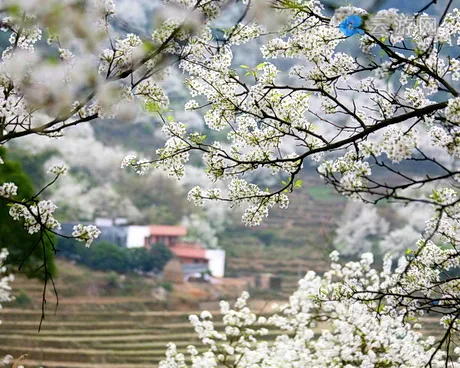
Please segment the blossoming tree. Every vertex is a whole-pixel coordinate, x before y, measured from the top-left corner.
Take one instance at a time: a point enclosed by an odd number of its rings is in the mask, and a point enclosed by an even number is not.
[[[228,132],[225,141],[208,141],[202,132],[187,130],[187,124],[165,117],[163,131],[171,137],[152,160],[138,160],[128,156],[121,166],[133,166],[141,173],[151,167],[163,169],[178,178],[182,177],[190,152],[201,152],[210,181],[227,181],[228,190],[194,188],[188,195],[199,206],[206,200],[228,201],[231,205],[245,207],[243,221],[249,226],[258,225],[273,206],[288,207],[289,194],[300,185],[298,175],[307,160],[318,162],[318,173],[341,193],[356,200],[373,203],[389,200],[404,203],[423,203],[436,213],[427,223],[419,241],[401,262],[400,271],[374,287],[357,277],[344,296],[375,307],[379,313],[402,313],[406,317],[428,312],[438,315],[446,329],[444,337],[427,363],[433,363],[433,358],[441,348],[449,351],[458,336],[459,301],[458,200],[455,184],[458,179],[457,140],[460,106],[458,87],[460,64],[454,50],[460,39],[460,11],[450,9],[452,2],[446,2],[433,30],[430,18],[420,12],[415,15],[410,33],[399,25],[404,19],[395,9],[383,10],[371,15],[362,9],[347,7],[338,9],[330,19],[318,1],[289,2],[281,1],[273,4],[274,12],[283,22],[277,32],[268,32],[258,19],[261,3],[249,4],[240,23],[226,32],[223,40],[213,37],[211,28],[205,28],[179,51],[182,58],[180,66],[188,76],[186,83],[195,99],[188,102],[184,108],[191,110],[204,110],[204,118],[209,129]],[[275,190],[261,188],[245,179],[245,175],[257,170],[268,170],[274,173],[282,172],[286,178]],[[248,43],[254,46],[259,41],[262,62],[257,65],[233,65],[232,60],[234,50]],[[354,41],[350,37],[359,38],[360,50],[353,54],[341,52]],[[427,173],[421,174],[407,169],[402,161],[424,166]],[[421,197],[415,189],[423,186],[433,186],[432,193]],[[287,59],[291,68],[287,68],[278,59]],[[383,28],[385,37],[376,33]],[[160,116],[168,116],[166,112],[159,111]]]
[[[152,168],[161,169],[180,180],[192,152],[202,156],[209,181],[225,183],[225,189],[194,187],[187,196],[199,206],[205,201],[221,201],[244,208],[243,222],[250,226],[258,225],[273,206],[288,207],[290,194],[300,186],[299,174],[310,159],[318,165],[318,173],[341,194],[368,203],[387,201],[424,204],[434,211],[418,241],[393,271],[388,258],[382,274],[370,269],[370,256],[342,268],[336,264],[322,278],[309,273],[280,316],[266,321],[257,319],[244,307],[245,297],[238,302],[237,313],[222,305],[228,327],[223,335],[214,331],[207,315],[191,319],[210,351],[201,355],[191,348],[195,368],[223,365],[243,367],[310,366],[377,367],[454,365],[451,348],[458,343],[460,308],[458,233],[460,211],[457,187],[459,178],[460,66],[456,45],[460,44],[460,10],[453,9],[453,0],[430,2],[411,17],[401,15],[396,9],[379,10],[375,15],[356,7],[343,7],[330,14],[319,0],[251,0],[235,3],[224,1],[168,1],[163,20],[148,39],[132,34],[116,37],[110,21],[117,15],[112,0],[80,1],[45,1],[7,0],[1,10],[5,15],[1,26],[9,35],[10,46],[4,50],[0,67],[0,86],[2,90],[0,145],[34,133],[56,139],[68,128],[100,118],[133,119],[137,104],[161,119],[167,142],[147,159],[128,155],[121,164],[142,174]],[[10,215],[22,222],[29,233],[55,231],[61,226],[54,216],[57,206],[51,202],[30,198],[17,198],[15,183],[1,183],[0,195],[11,203]],[[176,120],[168,107],[169,101],[161,83],[167,82],[168,70],[178,66],[186,75],[185,83],[193,99],[185,104],[185,110],[201,111],[208,129],[220,133],[221,140],[212,141],[205,133]],[[434,347],[412,331],[407,319],[427,312],[438,315],[446,333]],[[273,345],[255,344],[255,336],[265,331],[251,327],[266,322],[292,332],[279,337]],[[249,174],[260,171],[283,175],[285,179],[275,188],[261,188],[247,179]],[[78,225],[70,235],[89,244],[100,233],[95,227]],[[233,61],[238,49],[251,52],[260,51],[256,65],[237,65]],[[219,29],[219,14],[231,6],[238,13],[231,28]],[[164,367],[184,367],[183,357],[171,346]],[[332,329],[315,338],[312,329],[317,321],[329,321]],[[34,52],[34,44],[44,36],[49,40],[45,52]],[[49,170],[56,181],[67,169],[57,165]],[[416,189],[424,185],[434,188],[428,196],[420,195]],[[435,8],[441,11],[436,19],[423,14]],[[406,169],[420,165],[426,172]]]
[[[421,325],[408,323],[405,315],[385,306],[380,312],[387,308],[394,313],[378,315],[379,304],[375,302],[369,304],[359,303],[350,298],[343,298],[344,293],[354,293],[358,290],[380,288],[382,284],[392,279],[391,263],[386,262],[382,273],[371,268],[372,254],[364,254],[360,262],[350,262],[343,266],[332,262],[331,270],[321,277],[310,271],[299,283],[299,289],[289,298],[289,303],[278,308],[275,314],[267,318],[251,312],[246,304],[249,294],[245,293],[237,300],[232,310],[227,302],[220,302],[222,318],[224,323],[223,331],[216,330],[210,313],[204,310],[200,316],[193,315],[189,317],[199,338],[208,349],[200,354],[193,345],[186,347],[191,365],[187,365],[187,357],[178,351],[173,343],[169,344],[165,359],[160,364],[160,368],[211,367],[223,366],[230,367],[421,367],[428,365],[435,367],[458,367],[460,363],[449,361],[446,353],[438,351],[434,337],[423,339],[421,333],[416,330]],[[282,330],[273,343],[257,341],[267,335],[270,327]],[[337,253],[332,253],[333,261],[338,261]],[[402,272],[404,267],[400,265],[396,272]],[[460,349],[456,348],[457,355]]]

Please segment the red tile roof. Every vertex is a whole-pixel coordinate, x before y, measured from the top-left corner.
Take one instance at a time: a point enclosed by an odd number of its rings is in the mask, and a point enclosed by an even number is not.
[[[202,245],[189,241],[180,241],[175,243],[174,247],[178,247],[193,248],[204,249]]]
[[[206,259],[205,255],[206,251],[202,248],[191,247],[179,246],[175,246],[170,248],[170,249],[174,254],[176,257],[181,258]]]
[[[187,234],[187,228],[183,226],[178,226],[158,225],[151,225],[149,226],[150,230],[150,234],[154,236],[175,236],[179,237],[188,235]]]

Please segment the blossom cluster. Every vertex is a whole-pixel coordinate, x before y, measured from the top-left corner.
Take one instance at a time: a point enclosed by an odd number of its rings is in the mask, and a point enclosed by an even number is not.
[[[444,367],[444,353],[436,350],[434,337],[424,337],[417,329],[420,325],[407,320],[403,311],[377,317],[382,308],[378,302],[364,302],[343,298],[349,288],[361,289],[366,288],[377,289],[391,277],[391,270],[387,264],[381,273],[371,267],[373,260],[372,254],[364,254],[360,261],[340,265],[337,251],[330,255],[333,261],[330,271],[320,276],[311,271],[299,282],[299,287],[289,299],[287,304],[277,307],[273,314],[256,314],[249,309],[247,303],[250,294],[244,292],[232,309],[226,301],[220,302],[223,329],[218,331],[215,327],[212,314],[205,310],[198,316],[189,316],[198,338],[207,348],[201,353],[193,345],[187,346],[187,356],[179,352],[173,343],[169,343],[165,358],[160,364],[161,368],[191,367],[195,368],[217,366],[221,364],[231,367],[324,367],[328,366],[341,367],[422,367],[430,362],[433,367]],[[276,332],[275,340],[271,343],[263,337]],[[451,366],[459,367],[459,361]]]
[[[0,197],[11,201],[10,205],[9,214],[15,221],[22,221],[25,229],[29,234],[39,233],[46,230],[54,232],[61,229],[61,224],[54,216],[57,206],[50,200],[38,200],[35,198],[20,201],[16,199],[18,192],[18,188],[13,182],[8,182],[0,185]],[[93,225],[84,226],[80,224],[75,226],[72,235],[77,241],[85,242],[86,246],[90,246],[93,241],[100,235],[100,231]],[[50,167],[47,172],[55,175],[55,181],[59,176],[67,174],[67,167],[61,163]]]
[[[3,183],[0,187],[0,197],[9,198],[13,197],[13,196],[17,195],[17,186],[13,183],[9,182],[7,183]]]
[[[78,241],[85,242],[86,247],[89,247],[94,240],[94,239],[98,238],[101,232],[96,226],[92,225],[87,225],[77,224],[79,225],[75,225],[73,229],[72,236],[78,240]]]
[[[43,200],[36,203],[33,203],[29,206],[19,203],[15,203],[10,207],[9,214],[15,221],[23,220],[25,229],[31,234],[37,233],[44,229],[48,229],[52,230],[61,228],[60,224],[54,217],[54,213],[57,207],[52,201],[47,200]]]

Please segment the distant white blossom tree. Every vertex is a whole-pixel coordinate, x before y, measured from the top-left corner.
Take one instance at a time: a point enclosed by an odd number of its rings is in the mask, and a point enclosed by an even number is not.
[[[369,204],[364,204],[350,201],[347,205],[343,214],[337,225],[336,234],[334,240],[334,247],[344,255],[359,255],[368,252],[372,252],[374,244],[388,233],[389,229],[389,223],[378,213],[377,209]]]
[[[380,255],[391,254],[397,258],[401,256],[417,242],[425,227],[425,223],[435,214],[424,203],[416,202],[388,204],[385,209],[388,213],[387,217],[393,218],[392,224],[380,213],[376,207],[370,204],[354,201],[349,201],[342,216],[337,223],[333,245],[343,256],[358,256],[365,252],[373,252]],[[429,195],[429,190],[424,190],[422,198]]]
[[[182,220],[182,224],[187,228],[187,235],[185,240],[189,241],[196,242],[201,245],[208,249],[215,249],[219,248],[218,239],[216,231],[207,220],[207,219],[197,214],[192,214],[186,217]]]

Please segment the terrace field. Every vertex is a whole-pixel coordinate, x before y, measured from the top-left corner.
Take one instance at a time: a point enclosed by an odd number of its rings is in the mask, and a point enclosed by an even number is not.
[[[69,312],[61,311],[56,315],[48,316],[41,332],[37,332],[39,313],[35,310],[26,310],[6,309],[1,312],[1,318],[6,321],[0,328],[0,355],[11,354],[16,357],[27,353],[27,358],[23,365],[30,367],[68,367],[129,368],[133,367],[154,368],[163,357],[167,342],[173,341],[178,345],[178,350],[185,352],[186,345],[195,344],[200,350],[204,348],[197,339],[187,320],[192,311],[186,312],[118,312],[114,311],[84,312]],[[440,332],[435,319],[426,318],[424,322],[429,334],[436,334]],[[272,330],[266,339],[270,340],[280,333]],[[216,322],[216,328],[222,327],[222,323]]]
[[[163,359],[167,343],[173,341],[177,344],[178,350],[184,352],[188,344],[195,344],[199,350],[204,348],[197,339],[188,321],[189,314],[198,314],[201,308],[216,309],[217,303],[201,303],[192,304],[190,297],[180,300],[175,293],[184,292],[180,285],[175,286],[177,290],[168,295],[170,305],[160,302],[148,294],[141,297],[135,293],[131,296],[115,295],[121,291],[112,291],[112,295],[106,295],[108,290],[96,290],[104,285],[106,274],[94,272],[92,276],[93,284],[98,286],[89,290],[92,296],[84,295],[83,291],[87,290],[84,281],[87,276],[87,270],[59,261],[62,279],[68,283],[67,287],[58,282],[58,290],[63,291],[56,314],[54,312],[54,303],[53,294],[50,289],[47,294],[48,312],[39,333],[38,328],[41,314],[40,303],[42,294],[41,285],[38,281],[31,281],[19,276],[13,284],[18,300],[0,311],[0,319],[4,321],[0,328],[0,356],[10,354],[16,357],[27,354],[26,360],[21,363],[27,367],[86,368],[156,368],[159,361]],[[270,312],[269,304],[274,301],[279,302],[285,301],[290,290],[295,289],[297,276],[291,275],[288,282],[279,294],[267,293],[265,300],[259,299],[252,301],[251,308],[256,312]],[[426,333],[437,335],[441,332],[434,318],[425,318]],[[262,265],[280,270],[290,266],[290,261],[276,262],[267,258]],[[153,279],[138,280],[141,291],[156,286]],[[278,336],[281,331],[271,330],[266,338],[268,342]],[[216,314],[215,323],[217,330],[223,326]],[[24,307],[24,293],[30,297],[29,304]],[[176,307],[189,310],[171,310]],[[300,263],[306,267],[307,263]]]

